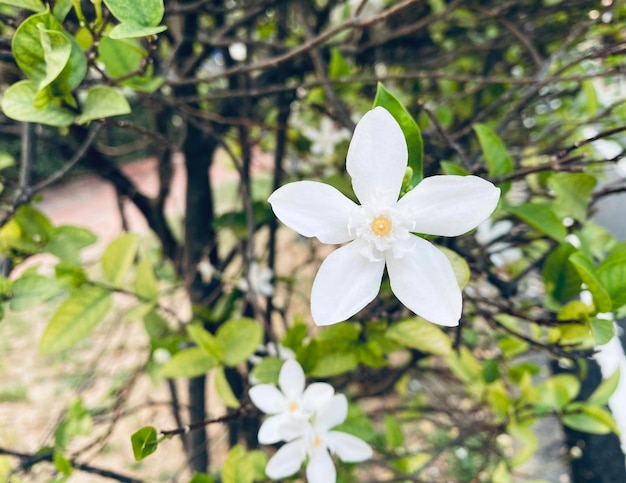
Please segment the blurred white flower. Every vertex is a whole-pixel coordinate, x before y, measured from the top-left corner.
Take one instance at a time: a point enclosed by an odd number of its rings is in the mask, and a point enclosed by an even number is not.
[[[213,266],[207,259],[203,259],[203,260],[199,262],[197,266],[197,270],[199,273],[203,283],[208,284],[217,273],[217,270]]]
[[[244,278],[240,279],[237,285],[242,291],[246,291],[250,290],[257,295],[271,296],[274,292],[274,286],[272,281],[273,277],[273,273],[268,267],[261,268],[258,263],[254,261],[250,263],[248,275],[248,280]],[[250,284],[247,284],[249,279]]]
[[[272,415],[261,425],[258,435],[258,441],[262,444],[272,444],[284,440],[289,440],[294,430],[302,421],[306,422],[321,405],[332,397],[334,393],[333,387],[326,383],[314,383],[305,388],[305,378],[303,370],[297,361],[291,359],[284,362],[279,375],[279,384],[280,390],[272,384],[259,384],[252,387],[249,391],[250,400],[263,412]]]
[[[304,374],[299,364],[294,360],[289,360],[284,363],[279,376],[280,392],[275,386],[266,384],[257,385],[250,389],[249,394],[253,403],[264,412],[272,415],[262,425],[259,431],[258,439],[261,444],[271,444],[281,441],[287,441],[269,461],[266,467],[266,474],[273,479],[285,478],[297,472],[308,457],[306,472],[308,483],[334,483],[336,479],[336,471],[330,454],[336,454],[343,462],[360,462],[372,457],[372,448],[361,439],[349,434],[331,429],[344,422],[347,416],[348,404],[344,395],[334,395],[334,389],[326,383],[315,383],[304,389]]]
[[[325,157],[332,155],[336,145],[340,142],[350,138],[350,131],[345,128],[339,128],[331,119],[324,117],[320,122],[319,130],[309,125],[302,126],[301,131],[312,143],[310,150],[314,156]]]
[[[389,274],[392,291],[405,306],[429,321],[446,326],[458,325],[462,308],[461,293],[450,263],[444,254],[429,242],[413,234],[420,233],[444,236],[457,236],[475,228],[493,212],[499,200],[500,190],[491,183],[475,176],[435,176],[424,179],[417,187],[398,199],[407,164],[408,154],[404,135],[398,123],[385,108],[378,107],[365,114],[356,127],[348,152],[346,164],[355,193],[361,204],[357,205],[333,187],[319,182],[305,181],[290,183],[276,190],[269,199],[276,216],[285,224],[303,236],[316,237],[322,242],[332,244],[350,243],[333,252],[322,264],[314,280],[311,297],[312,316],[317,325],[330,325],[349,318],[370,303],[378,293],[385,266]]]
[[[495,266],[502,267],[510,264],[522,258],[522,251],[517,247],[512,247],[509,243],[503,242],[490,243],[508,233],[514,225],[510,220],[501,220],[494,223],[491,220],[487,219],[477,227],[475,237],[477,242],[481,245],[488,245],[487,251],[490,255],[490,259]]]

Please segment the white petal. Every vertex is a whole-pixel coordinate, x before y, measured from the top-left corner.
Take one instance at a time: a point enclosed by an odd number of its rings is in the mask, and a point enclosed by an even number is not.
[[[291,400],[298,400],[303,393],[305,385],[305,376],[302,368],[298,362],[292,358],[283,363],[279,375],[279,386],[287,398]]]
[[[287,477],[297,472],[306,456],[306,451],[303,439],[299,439],[283,445],[270,459],[265,469],[267,476],[273,479],[278,479]]]
[[[384,267],[384,260],[371,261],[360,253],[360,246],[358,240],[336,250],[327,257],[321,265],[313,283],[311,297],[311,308],[313,319],[317,325],[323,326],[332,324],[346,320],[363,308],[376,297],[379,291]]]
[[[353,239],[348,232],[348,222],[350,214],[357,205],[333,187],[323,183],[308,181],[300,181],[287,184],[275,191],[268,199],[276,216],[286,225],[303,236],[312,237],[317,237],[321,242],[331,244],[339,244]]]
[[[327,450],[320,448],[311,458],[307,466],[306,472],[307,478],[307,483],[336,483],[336,470],[331,457]]]
[[[315,412],[330,399],[334,394],[334,389],[330,384],[319,382],[318,383],[314,383],[308,386],[304,392],[302,399],[302,403],[306,411]]]
[[[380,106],[366,113],[356,126],[348,151],[346,163],[347,170],[351,177],[354,190],[361,203],[375,202],[390,206],[397,201],[405,171],[407,166],[408,152],[405,137],[398,123],[388,111]]]
[[[288,441],[295,438],[290,432],[285,432],[283,428],[289,428],[290,419],[287,414],[283,413],[267,418],[260,427],[257,438],[259,443],[264,444],[273,444],[283,440]]]
[[[444,254],[429,242],[413,235],[416,240],[413,249],[407,252],[401,258],[387,257],[387,267],[393,292],[403,304],[418,315],[431,322],[445,326],[457,326],[460,318],[462,309],[462,300],[460,290],[450,263]]]
[[[372,457],[373,452],[370,446],[364,441],[357,437],[347,433],[336,431],[331,431],[326,436],[325,441],[329,449],[339,457],[343,462],[358,462],[366,460]]]
[[[347,417],[348,405],[345,395],[341,394],[337,394],[330,399],[327,403],[320,407],[316,415],[314,423],[315,429],[322,432],[326,431],[331,428],[343,423]]]
[[[475,176],[464,176],[442,175],[429,177],[423,180],[412,190],[399,200],[398,206],[411,212],[415,221],[415,225],[412,231],[428,234],[446,236],[458,236],[476,227],[490,216],[497,206],[500,195],[500,189],[496,187],[490,182]]]
[[[274,385],[268,384],[259,384],[252,387],[249,391],[249,396],[254,405],[266,414],[275,414],[282,411],[285,407],[286,400],[284,396]]]

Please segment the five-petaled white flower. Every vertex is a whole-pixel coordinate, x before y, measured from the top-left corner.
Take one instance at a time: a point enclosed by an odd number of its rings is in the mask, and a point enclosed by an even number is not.
[[[444,254],[429,242],[413,233],[419,233],[442,236],[458,236],[476,227],[492,213],[498,203],[500,190],[491,183],[476,176],[434,176],[426,178],[398,200],[407,165],[408,155],[406,141],[400,126],[386,109],[378,107],[365,114],[356,127],[348,152],[346,163],[354,191],[361,204],[356,204],[333,187],[319,182],[301,181],[287,184],[275,191],[269,199],[276,216],[289,227],[304,236],[317,237],[322,243],[335,244],[349,243],[330,254],[322,264],[314,280],[311,297],[312,316],[317,325],[329,325],[349,318],[373,300],[378,293],[385,265],[389,275],[392,291],[405,306],[429,321],[446,326],[458,325],[462,309],[461,293],[450,263]]]
[[[334,395],[334,389],[326,383],[313,383],[304,391],[304,374],[300,365],[294,360],[289,360],[284,363],[279,376],[279,383],[282,393],[273,385],[263,384],[252,387],[249,393],[252,402],[263,411],[273,415],[264,422],[259,431],[258,439],[260,443],[271,444],[280,441],[287,441],[271,458],[266,467],[266,473],[270,478],[277,479],[284,478],[297,472],[308,457],[306,472],[308,483],[335,483],[337,474],[330,454],[336,454],[343,462],[360,462],[372,457],[372,448],[358,437],[339,431],[331,431],[332,428],[344,422],[347,416],[348,404],[344,395]]]

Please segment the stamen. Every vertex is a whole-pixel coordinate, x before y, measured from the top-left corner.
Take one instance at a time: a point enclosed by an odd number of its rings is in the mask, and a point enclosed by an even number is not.
[[[288,407],[288,409],[290,412],[294,412],[298,410],[299,406],[297,402],[291,402]]]
[[[392,223],[390,219],[386,216],[382,215],[378,215],[371,223],[370,226],[374,234],[378,236],[382,236],[387,235],[391,231],[392,227]]]

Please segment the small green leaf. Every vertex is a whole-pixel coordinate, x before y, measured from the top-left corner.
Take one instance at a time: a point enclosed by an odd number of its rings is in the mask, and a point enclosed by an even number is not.
[[[540,402],[558,410],[562,408],[568,403],[574,399],[579,392],[580,388],[580,382],[575,376],[568,374],[558,374],[547,379],[537,387],[540,398]]]
[[[134,457],[136,461],[140,461],[155,452],[158,446],[157,430],[151,426],[146,426],[131,435],[131,441]]]
[[[562,420],[563,424],[575,430],[593,434],[606,434],[612,432],[618,433],[619,432],[612,416],[606,409],[598,406],[589,406],[582,403],[573,403],[565,409],[566,413],[562,415]]]
[[[252,462],[246,453],[246,450],[240,445],[235,445],[227,454],[222,470],[222,483],[253,483],[254,477]]]
[[[587,212],[591,194],[597,182],[595,177],[589,174],[583,173],[560,173],[552,175],[548,181],[548,186],[556,193],[556,197],[553,203],[553,208],[558,217],[563,218],[569,216],[579,221],[584,222],[587,218]]]
[[[407,347],[415,349],[428,354],[447,355],[451,353],[451,340],[443,331],[433,324],[419,317],[415,317],[392,325],[388,330],[386,334],[387,337],[400,343]]]
[[[394,449],[398,448],[403,445],[404,441],[404,435],[400,424],[397,419],[389,415],[385,415],[384,419],[385,427],[385,439],[386,443],[389,448]]]
[[[141,46],[138,40],[132,39],[117,40],[104,35],[100,40],[98,47],[99,61],[103,63],[106,70],[109,76],[114,79],[127,75],[139,69],[142,61],[147,55],[145,51]]]
[[[566,230],[559,218],[555,214],[550,205],[531,202],[520,205],[506,207],[506,210],[519,218],[540,232],[549,236],[557,241],[562,242],[567,234]]]
[[[443,174],[448,175],[459,175],[464,176],[470,174],[466,169],[458,165],[458,164],[445,161],[441,161],[440,164]]]
[[[104,276],[110,283],[116,287],[121,286],[123,280],[134,261],[138,247],[138,235],[131,233],[126,233],[119,236],[108,244],[103,254],[101,262]]]
[[[127,114],[131,112],[131,108],[125,97],[117,90],[109,86],[94,86],[87,92],[87,96],[83,105],[81,114],[74,120],[78,124],[84,124],[93,120],[115,116]]]
[[[53,30],[47,30],[39,27],[40,39],[44,54],[45,68],[45,75],[38,83],[38,89],[40,90],[49,85],[60,75],[69,61],[71,53],[71,43],[63,33]]]
[[[496,177],[504,175],[511,172],[514,167],[513,160],[505,145],[495,132],[488,126],[484,124],[475,124],[473,128],[476,133],[487,164],[488,172],[490,177]]]
[[[163,0],[134,0],[130,2],[126,0],[104,0],[104,3],[116,19],[124,23],[132,23],[143,26],[148,26],[153,27],[159,25],[164,15],[164,4]]]
[[[610,312],[612,307],[612,302],[610,297],[596,276],[596,270],[591,261],[585,255],[580,252],[575,252],[569,258],[569,260],[574,266],[582,280],[587,286],[593,297],[595,304],[600,312]]]
[[[203,349],[208,355],[214,359],[216,365],[220,363],[224,356],[224,350],[217,339],[200,325],[198,324],[191,324],[186,328],[189,335],[199,347]]]
[[[577,251],[570,243],[564,243],[556,248],[547,257],[543,267],[542,272],[547,293],[552,295],[556,300],[562,303],[566,302],[578,296],[581,290],[581,285],[582,281],[577,271],[569,260],[570,255]]]
[[[80,250],[96,242],[98,237],[92,232],[86,228],[68,225],[62,225],[54,229],[51,238],[46,247],[46,250],[63,260],[68,260],[76,263],[80,263]]]
[[[37,12],[43,12],[46,8],[44,4],[39,0],[0,0],[0,4],[5,4],[10,5],[32,11]]]
[[[311,376],[321,378],[334,376],[348,372],[354,369],[358,366],[358,356],[353,352],[339,352],[333,351],[318,357],[311,372]]]
[[[9,305],[10,309],[14,311],[19,311],[31,308],[37,304],[48,300],[59,292],[59,286],[55,280],[38,274],[27,273],[14,281],[12,287],[12,295]]]
[[[67,459],[58,451],[54,451],[53,456],[53,462],[57,471],[65,476],[69,476],[72,472],[73,468],[71,462]]]
[[[134,288],[135,291],[141,298],[152,301],[157,299],[159,295],[158,283],[156,278],[152,264],[147,258],[142,258],[137,265],[135,273]]]
[[[591,332],[595,340],[595,345],[602,345],[607,343],[611,340],[614,335],[614,322],[611,320],[602,319],[598,318],[593,318],[590,322]]]
[[[259,324],[252,319],[245,318],[227,320],[218,330],[216,336],[217,340],[223,349],[223,364],[227,366],[235,366],[240,363],[245,361],[253,354],[263,338],[263,331]]]
[[[30,122],[62,127],[71,125],[75,116],[71,110],[59,106],[51,105],[43,109],[39,109],[34,106],[35,99],[37,94],[37,89],[31,80],[24,80],[11,85],[4,93],[0,106],[6,116],[12,119],[23,122]]]
[[[226,377],[224,367],[218,367],[214,373],[214,377],[215,389],[223,403],[230,408],[236,408],[240,407],[240,403],[234,394],[230,385]]]
[[[178,378],[176,377],[190,378],[204,375],[210,370],[216,367],[216,360],[205,352],[201,347],[193,347],[176,353],[164,364],[160,372],[160,376],[168,378]]]
[[[399,100],[385,88],[383,84],[379,82],[377,86],[377,91],[373,106],[374,107],[380,106],[386,109],[394,118],[400,126],[406,139],[408,151],[408,165],[413,171],[412,185],[416,186],[423,177],[423,142],[420,130],[416,122]]]
[[[283,360],[276,357],[269,356],[264,358],[252,369],[252,376],[261,383],[277,384],[280,371],[284,362]]]
[[[50,320],[40,340],[40,351],[44,354],[55,353],[69,348],[87,336],[108,312],[112,304],[112,297],[110,293],[102,288],[90,286],[84,286],[79,288],[66,299],[57,310]]]
[[[626,243],[622,242],[614,247],[606,258],[597,269],[596,273],[599,281],[609,294],[612,300],[613,309],[618,309],[626,304]]]
[[[609,378],[603,380],[599,386],[594,391],[589,397],[586,402],[589,406],[605,406],[615,391],[620,381],[620,369],[618,367]]]

